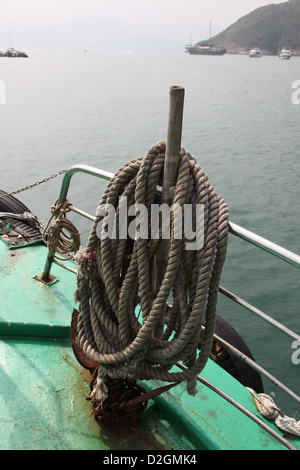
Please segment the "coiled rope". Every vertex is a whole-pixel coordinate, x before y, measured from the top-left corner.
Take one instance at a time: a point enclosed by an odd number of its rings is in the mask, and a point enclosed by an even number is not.
[[[70,210],[71,203],[67,199],[60,203],[58,199],[51,207],[51,216],[43,232],[43,242],[48,245],[48,249],[54,258],[65,261],[73,258],[72,252],[75,253],[80,249],[80,232],[71,221],[67,218],[67,214]],[[63,254],[64,256],[59,256]]]
[[[186,250],[186,238],[178,239],[174,236],[176,213],[171,217],[171,236],[168,262],[161,286],[157,289],[153,286],[151,273],[162,234],[159,239],[143,239],[142,228],[137,225],[137,235],[130,248],[129,240],[121,239],[117,230],[116,239],[97,237],[97,225],[102,221],[102,235],[107,227],[108,215],[97,214],[85,250],[81,247],[77,256],[78,272],[76,298],[79,302],[78,336],[82,350],[93,361],[99,365],[97,399],[105,399],[108,393],[104,379],[113,378],[136,380],[157,379],[168,382],[178,382],[186,381],[189,394],[196,394],[196,377],[204,367],[210,354],[213,337],[219,281],[226,253],[228,230],[228,209],[226,203],[214,190],[208,178],[193,156],[181,148],[179,169],[176,185],[172,190],[172,202],[182,208],[187,204],[193,204],[193,211],[197,204],[204,204],[204,246],[196,251]],[[162,184],[166,142],[160,141],[143,156],[132,160],[121,168],[110,181],[99,203],[116,207],[117,220],[120,214],[119,198],[126,195],[129,207],[133,204],[144,204],[149,211],[157,196],[157,187]],[[182,360],[188,368],[183,371],[174,370],[173,365]],[[166,325],[162,335],[157,333],[157,327],[162,321]],[[171,294],[172,306],[167,303]],[[127,216],[127,227],[130,221]]]

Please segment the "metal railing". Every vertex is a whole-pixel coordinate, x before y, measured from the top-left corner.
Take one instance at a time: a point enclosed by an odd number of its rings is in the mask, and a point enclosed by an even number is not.
[[[231,234],[244,240],[263,250],[264,250],[297,268],[300,268],[300,256],[254,233],[239,226],[231,222],[229,224],[229,230]],[[300,403],[300,397],[273,376],[258,364],[220,337],[214,334],[216,340],[247,364],[265,377],[298,403]],[[266,322],[285,334],[294,339],[300,341],[300,336],[249,303],[221,286],[219,288],[220,293],[254,314],[258,316]],[[78,173],[84,173],[90,175],[109,181],[115,174],[85,165],[75,165],[65,172],[59,197],[59,203],[66,200],[72,177]],[[49,250],[42,276],[43,281],[49,280],[52,262],[76,274],[77,271],[56,260]],[[207,383],[206,385],[249,416],[257,423],[258,418],[248,410],[242,409],[243,407],[225,394],[212,384]],[[294,449],[294,446],[262,421],[258,422],[264,429],[269,428],[269,432],[290,449]],[[68,207],[76,213],[90,220],[95,220],[95,217],[72,205]],[[198,380],[203,383],[203,379],[198,376]],[[180,367],[184,367],[181,363]]]
[[[300,256],[260,236],[231,222],[230,225],[230,232],[234,235],[260,248],[281,259],[284,261],[289,263],[298,268],[300,268]]]
[[[108,181],[114,176],[113,174],[90,166],[84,165],[75,165],[65,172],[58,200],[58,203],[62,203],[67,199],[67,195],[69,190],[71,180],[74,175],[78,173],[82,173],[94,176]],[[61,263],[57,262],[54,257],[54,251],[52,254],[49,250],[43,272],[41,278],[45,283],[49,282],[50,278],[50,273],[53,262],[54,263],[64,267]],[[89,219],[94,220],[94,217],[87,213],[71,205],[70,209]],[[66,269],[73,270],[70,268],[66,267]]]

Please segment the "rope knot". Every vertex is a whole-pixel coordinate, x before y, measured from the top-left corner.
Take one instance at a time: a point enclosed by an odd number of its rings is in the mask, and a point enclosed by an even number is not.
[[[94,252],[88,252],[84,247],[80,246],[74,258],[78,269],[78,275],[80,278],[91,279],[98,277],[98,273],[97,264]]]
[[[248,389],[253,397],[254,402],[258,410],[265,418],[269,420],[273,420],[282,414],[281,410],[277,407],[273,399],[268,395],[263,393],[257,394],[253,389],[249,388]]]
[[[284,415],[280,416],[279,416],[275,419],[275,423],[279,429],[280,429],[290,436],[293,437],[300,437],[300,422],[293,418],[288,417]]]
[[[71,210],[69,207],[72,204],[67,199],[59,204],[58,200],[59,202],[58,198],[53,205],[51,207],[51,214],[56,217],[66,216],[64,215]]]
[[[96,379],[93,383],[93,388],[88,398],[86,399],[97,401],[99,405],[102,409],[104,401],[109,397],[109,390],[103,378],[101,378],[100,367],[97,371],[96,369],[97,375]]]
[[[56,200],[55,204],[51,206],[51,216],[43,233],[43,240],[54,258],[65,261],[72,258],[71,252],[76,253],[80,246],[80,232],[69,219],[68,221],[66,214],[70,211],[71,204],[67,199],[60,203]],[[55,253],[59,253],[66,256],[59,256]]]
[[[297,422],[296,419],[285,416],[282,412],[276,405],[274,401],[270,396],[263,393],[257,394],[253,389],[246,387],[252,395],[255,404],[258,410],[265,418],[269,420],[273,420],[278,428],[285,432],[288,436],[293,437],[300,437],[300,421]]]

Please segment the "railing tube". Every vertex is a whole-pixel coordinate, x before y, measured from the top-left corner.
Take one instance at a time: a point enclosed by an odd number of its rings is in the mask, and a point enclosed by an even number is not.
[[[300,268],[300,256],[260,236],[248,230],[241,227],[234,223],[230,222],[229,228],[231,233],[236,236],[245,240],[256,246],[289,263],[298,268]]]
[[[66,200],[71,180],[74,174],[81,172],[107,180],[110,180],[113,176],[113,174],[109,172],[85,165],[75,165],[68,170],[65,174],[63,180],[59,197],[59,203],[63,202]],[[50,278],[50,274],[51,268],[54,260],[54,256],[48,249],[48,252],[43,272],[41,276],[42,281],[49,282]]]

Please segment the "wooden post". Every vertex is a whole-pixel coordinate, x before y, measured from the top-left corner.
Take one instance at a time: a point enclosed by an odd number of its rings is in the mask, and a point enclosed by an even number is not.
[[[180,153],[183,115],[184,93],[184,88],[176,86],[171,86],[170,91],[169,116],[168,125],[166,151],[165,157],[164,172],[161,202],[169,205],[171,198],[169,190],[175,184],[178,172]],[[161,241],[157,255],[157,268],[156,287],[160,286],[164,275],[168,260],[169,247],[170,241],[166,239]]]
[[[162,195],[162,202],[169,204],[170,198],[169,189],[175,184],[178,171],[182,131],[184,97],[184,88],[176,86],[172,86],[170,90],[169,117],[167,136],[166,152],[165,156],[164,173]]]
[[[170,205],[171,198],[169,190],[176,182],[179,167],[182,129],[184,97],[184,88],[177,86],[172,86],[170,89],[170,93],[169,112],[168,123],[167,140],[165,157],[164,172],[161,203],[165,203]],[[154,285],[158,288],[160,287],[165,273],[168,262],[170,239],[163,239],[160,243],[157,254],[156,261],[156,268]],[[156,335],[159,337],[163,332],[164,320],[163,318],[156,331]]]

